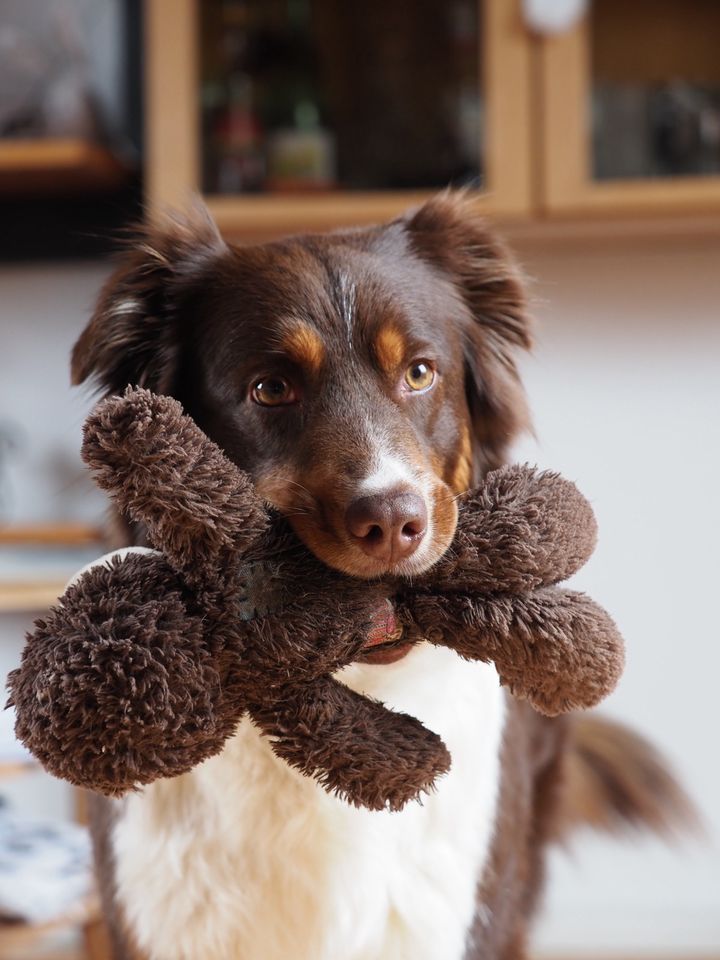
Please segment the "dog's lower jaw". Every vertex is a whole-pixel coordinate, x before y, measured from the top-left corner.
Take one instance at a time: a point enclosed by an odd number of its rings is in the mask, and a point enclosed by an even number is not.
[[[156,783],[120,802],[113,837],[117,894],[126,925],[149,960],[380,960],[462,960],[476,905],[476,891],[488,853],[496,816],[504,701],[493,666],[463,661],[447,649],[421,644],[400,662],[381,668],[354,663],[339,675],[350,686],[416,716],[442,736],[453,754],[453,767],[431,795],[397,813],[373,813],[348,806],[279,761],[251,723],[245,720],[222,754],[179,779]]]

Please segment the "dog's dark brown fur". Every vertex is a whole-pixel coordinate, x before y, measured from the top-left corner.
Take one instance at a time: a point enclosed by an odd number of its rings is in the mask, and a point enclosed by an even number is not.
[[[461,199],[447,195],[390,224],[370,229],[294,239],[259,247],[230,248],[202,214],[161,231],[150,229],[104,288],[97,310],[73,352],[73,380],[78,383],[92,377],[107,394],[121,392],[129,382],[174,395],[235,463],[250,473],[261,492],[287,516],[302,539],[323,560],[356,574],[371,576],[379,571],[344,536],[342,518],[366,464],[361,422],[366,432],[391,436],[397,449],[431,480],[438,556],[451,537],[455,517],[442,505],[503,462],[511,441],[529,422],[514,355],[530,345],[530,327],[519,273],[501,245]],[[544,844],[585,815],[597,823],[616,815],[641,822],[674,819],[683,801],[668,777],[646,783],[648,748],[631,741],[633,762],[627,763],[627,733],[614,734],[612,749],[602,749],[599,720],[548,720],[510,699],[503,752],[499,819],[479,912],[468,946],[468,960],[522,960],[528,923],[540,893]],[[274,353],[280,374],[297,381],[307,402],[281,411],[256,409],[247,402],[253,381],[266,374]],[[396,390],[404,363],[430,354],[443,374],[422,404],[408,403]],[[101,872],[112,868],[98,838]],[[573,801],[567,784],[585,796],[581,804]],[[601,776],[603,791],[586,787]],[[113,923],[124,943],[121,921]]]
[[[414,216],[380,228],[304,238],[249,248],[227,248],[208,221],[199,219],[148,239],[107,284],[93,319],[73,350],[73,377],[76,383],[93,376],[107,392],[121,392],[129,382],[177,396],[191,416],[234,462],[250,473],[259,491],[288,516],[302,538],[320,558],[357,576],[384,573],[350,546],[342,528],[344,515],[368,463],[367,436],[392,438],[392,448],[431,481],[436,555],[447,546],[456,521],[451,498],[503,462],[508,445],[528,420],[513,355],[516,348],[529,346],[529,324],[517,268],[481,222],[466,216],[455,200],[426,205]],[[269,373],[295,380],[304,402],[269,411],[246,403],[252,381]],[[404,367],[415,357],[429,357],[439,368],[438,384],[420,403],[397,394]],[[324,348],[321,369],[296,357],[297,338],[310,333]],[[387,370],[382,362],[388,334],[397,336],[397,369]]]

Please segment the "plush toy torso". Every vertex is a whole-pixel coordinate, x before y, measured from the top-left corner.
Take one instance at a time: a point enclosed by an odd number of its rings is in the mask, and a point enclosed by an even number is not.
[[[354,665],[342,671],[342,682],[421,719],[440,733],[454,755],[452,769],[429,797],[396,813],[375,813],[344,804],[279,759],[247,718],[221,753],[180,778],[157,782],[113,804],[117,813],[113,842],[119,903],[144,951],[155,960],[359,960],[463,960],[465,940],[475,912],[475,898],[495,824],[504,700],[493,665],[463,661],[450,651],[421,643],[402,661],[388,666]]]

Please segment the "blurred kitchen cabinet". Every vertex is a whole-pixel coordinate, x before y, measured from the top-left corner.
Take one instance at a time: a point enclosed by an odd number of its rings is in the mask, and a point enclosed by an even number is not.
[[[146,188],[150,209],[185,205],[191,193],[200,191],[224,232],[253,236],[376,221],[396,214],[448,184],[467,187],[482,196],[482,208],[499,218],[519,219],[530,215],[532,178],[532,40],[524,25],[520,0],[373,0],[360,4],[321,0],[146,0],[146,93]]]
[[[540,208],[545,214],[570,216],[699,213],[720,211],[720,4],[713,0],[594,0],[585,19],[569,31],[539,39],[539,96],[542,107],[542,167]]]

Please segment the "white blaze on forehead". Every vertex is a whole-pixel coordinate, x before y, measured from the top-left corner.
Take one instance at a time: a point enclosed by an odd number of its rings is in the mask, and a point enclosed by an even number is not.
[[[341,314],[346,326],[346,333],[348,342],[352,345],[353,326],[354,326],[356,306],[356,287],[354,282],[343,270],[337,273],[337,282],[340,293],[340,306]]]

